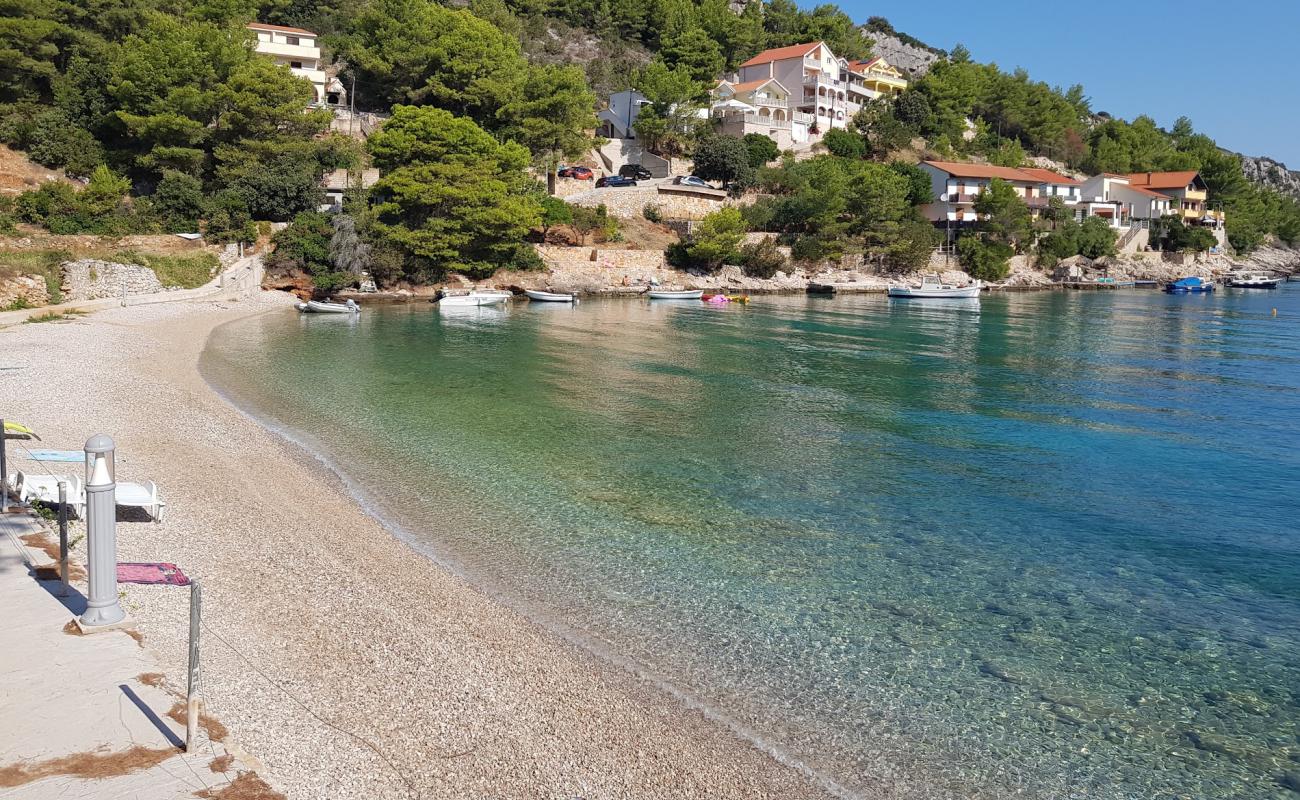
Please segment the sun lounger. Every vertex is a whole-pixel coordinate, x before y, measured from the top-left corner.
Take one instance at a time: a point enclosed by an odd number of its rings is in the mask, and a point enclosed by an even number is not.
[[[67,481],[67,498],[70,509],[78,517],[83,517],[86,500],[84,486],[81,480],[73,475],[28,475],[19,470],[11,479],[11,484],[16,488],[21,502],[39,501],[53,506],[59,502],[58,484],[60,480]],[[142,484],[133,482],[120,481],[116,484],[115,501],[118,506],[143,508],[155,521],[161,521],[166,509],[166,504],[161,498],[156,484],[150,480]]]

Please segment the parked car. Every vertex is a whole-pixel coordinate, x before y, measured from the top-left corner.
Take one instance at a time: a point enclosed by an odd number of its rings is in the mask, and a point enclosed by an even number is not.
[[[673,185],[679,185],[696,187],[701,188],[715,188],[697,176],[691,175],[689,176],[676,176],[673,181]]]
[[[633,187],[637,186],[637,181],[632,179],[616,175],[599,178],[594,185],[598,188],[605,187],[615,188],[624,187]]]
[[[565,177],[580,180],[589,180],[593,179],[594,175],[593,171],[589,168],[582,166],[567,166],[559,169],[557,173],[559,177]]]
[[[651,172],[640,164],[625,164],[619,168],[618,174],[622,177],[640,180],[648,180],[653,177]]]

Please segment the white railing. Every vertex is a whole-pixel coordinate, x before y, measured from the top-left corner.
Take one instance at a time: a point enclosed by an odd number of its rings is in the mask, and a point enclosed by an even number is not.
[[[321,54],[319,48],[312,46],[294,45],[278,42],[270,42],[259,40],[255,48],[256,52],[295,60],[308,60],[315,61],[319,59]]]
[[[780,100],[772,98],[765,98],[755,97],[748,102],[752,105],[780,108],[786,108],[788,104],[787,100]]]

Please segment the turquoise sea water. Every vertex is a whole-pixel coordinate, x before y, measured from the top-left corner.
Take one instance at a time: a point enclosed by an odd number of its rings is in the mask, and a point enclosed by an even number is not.
[[[239,405],[330,459],[367,503],[417,545],[532,614],[722,712],[733,724],[814,770],[848,797],[1300,798],[1300,284],[1270,293],[1227,291],[1211,297],[1171,297],[1148,291],[1018,294],[944,306],[891,301],[879,296],[758,298],[748,307],[621,300],[440,311],[429,304],[368,308],[359,320],[276,312],[218,330],[204,356],[205,375]]]

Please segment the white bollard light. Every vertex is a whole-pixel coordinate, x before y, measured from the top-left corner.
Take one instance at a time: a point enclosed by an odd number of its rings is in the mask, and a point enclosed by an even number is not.
[[[98,434],[87,441],[85,447],[86,481],[85,480],[89,594],[86,609],[79,621],[84,629],[113,625],[123,621],[126,615],[119,602],[117,588],[115,474],[114,441],[106,434]]]

